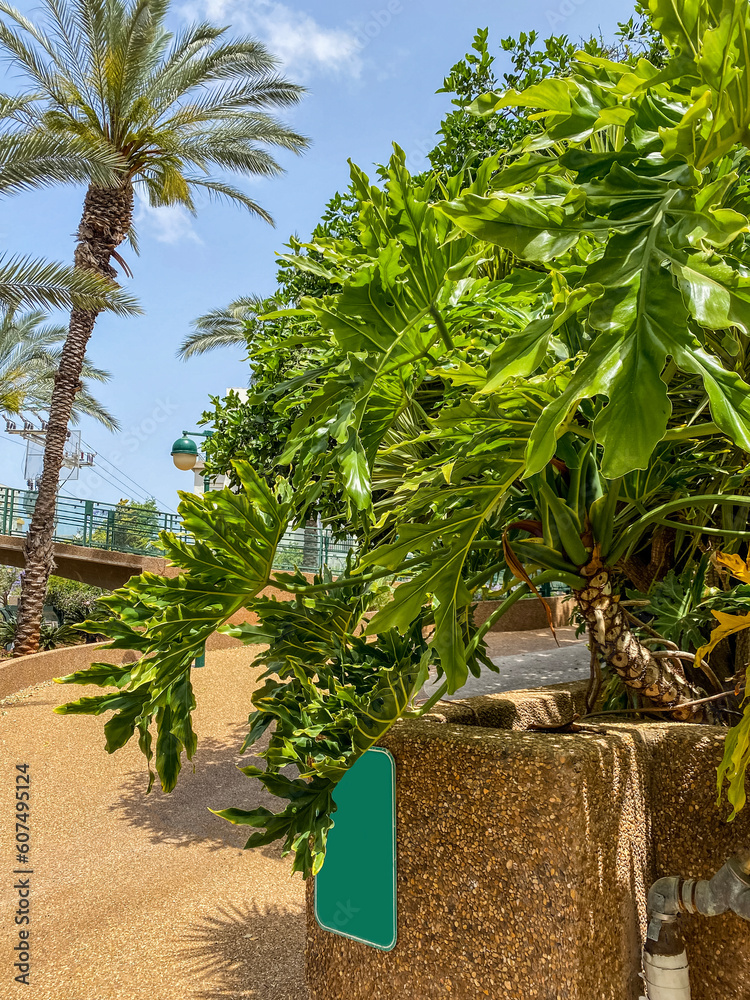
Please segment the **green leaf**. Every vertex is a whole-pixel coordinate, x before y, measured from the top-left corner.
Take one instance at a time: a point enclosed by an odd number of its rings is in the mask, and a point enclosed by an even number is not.
[[[546,194],[546,190],[496,193],[486,197],[466,192],[456,201],[439,203],[437,208],[464,230],[479,239],[499,244],[523,259],[540,263],[549,261],[565,253],[578,242],[582,234],[583,201],[570,197],[571,190],[569,185],[567,192]]]
[[[161,781],[162,790],[167,793],[175,787],[181,766],[180,756],[183,746],[180,740],[172,733],[173,718],[171,709],[168,705],[158,709],[156,715],[157,729],[156,752],[155,756],[156,764],[156,769]]]
[[[112,647],[138,649],[141,659],[120,667],[100,663],[62,680],[71,684],[116,684],[120,692],[82,700],[58,707],[60,714],[100,714],[108,710],[122,711],[105,725],[109,751],[124,745],[139,724],[141,750],[149,761],[151,741],[140,720],[156,715],[158,730],[155,761],[163,789],[170,790],[177,779],[183,749],[190,760],[198,744],[190,720],[195,703],[189,673],[193,661],[204,648],[206,639],[240,608],[249,604],[271,579],[276,548],[291,518],[291,506],[277,498],[246,463],[239,462],[236,469],[244,490],[240,495],[227,488],[200,495],[184,494],[179,507],[185,528],[197,534],[193,545],[166,534],[162,536],[169,556],[183,570],[178,577],[166,578],[147,573],[133,578],[124,586],[102,600],[112,612],[112,620],[96,623],[97,632],[113,637]]]
[[[701,169],[708,166],[739,142],[748,145],[748,129],[750,125],[750,105],[747,100],[749,75],[748,54],[750,50],[750,14],[743,0],[695,0],[682,4],[669,0],[648,0],[654,25],[663,34],[673,58],[664,75],[679,78],[683,88],[691,90],[694,98],[677,126],[663,136],[666,146],[687,151]]]

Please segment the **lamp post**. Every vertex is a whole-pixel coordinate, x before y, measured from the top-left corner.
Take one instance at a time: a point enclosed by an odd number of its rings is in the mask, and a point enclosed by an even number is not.
[[[171,454],[175,466],[182,471],[196,470],[196,465],[201,461],[197,445],[193,438],[210,438],[214,431],[198,432],[191,432],[183,430],[182,437],[177,439],[172,445]],[[193,664],[194,668],[201,668],[205,666],[205,645],[202,653],[196,657]],[[209,492],[211,487],[209,476],[203,476],[203,492]]]
[[[182,471],[189,471],[194,470],[198,472],[202,466],[196,468],[202,460],[196,443],[192,438],[209,438],[213,435],[213,431],[199,432],[191,432],[183,430],[182,437],[177,439],[172,445],[171,454],[175,466]],[[203,476],[203,492],[208,492],[210,488],[210,477]]]

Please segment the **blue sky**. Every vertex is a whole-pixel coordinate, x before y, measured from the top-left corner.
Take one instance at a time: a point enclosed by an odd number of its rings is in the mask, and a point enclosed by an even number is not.
[[[420,170],[449,104],[449,96],[434,94],[449,69],[469,48],[476,28],[489,25],[493,51],[500,50],[499,38],[535,29],[543,36],[565,33],[574,40],[600,30],[608,38],[633,9],[626,0],[529,0],[522,4],[480,2],[476,0],[284,0],[193,0],[173,5],[173,26],[199,16],[261,38],[281,59],[287,77],[308,87],[308,96],[285,118],[313,141],[305,156],[281,155],[287,173],[276,179],[240,182],[275,217],[276,229],[229,206],[206,205],[195,219],[178,209],[152,209],[140,202],[135,213],[142,255],[123,252],[135,275],[126,285],[138,295],[146,314],[133,318],[100,317],[89,349],[93,362],[112,371],[112,381],[96,391],[122,424],[122,432],[112,435],[87,418],[81,424],[83,440],[102,457],[99,469],[82,471],[80,481],[66,490],[74,495],[108,501],[153,494],[166,510],[177,506],[176,489],[190,489],[192,476],[174,469],[168,450],[183,428],[194,429],[210,395],[247,382],[249,372],[240,351],[224,349],[188,362],[177,361],[175,351],[196,316],[244,294],[273,291],[276,255],[292,233],[305,238],[317,222],[328,198],[348,185],[348,157],[367,170],[388,158],[393,140],[406,149],[410,169]],[[58,188],[5,199],[0,207],[0,248],[71,261],[83,189]],[[22,449],[0,429],[0,483],[23,487]],[[19,80],[6,73],[3,90],[17,90]],[[33,14],[35,3],[16,0],[23,13]],[[500,52],[499,69],[508,69]]]

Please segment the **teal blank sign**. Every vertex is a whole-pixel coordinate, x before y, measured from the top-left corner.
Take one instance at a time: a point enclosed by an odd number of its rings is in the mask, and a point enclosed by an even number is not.
[[[383,748],[371,748],[358,760],[337,785],[334,798],[338,808],[334,815],[335,824],[329,835],[324,865],[315,880],[315,913],[318,924],[324,929],[386,951],[395,948],[397,935],[396,906],[395,777],[395,765],[392,755]]]

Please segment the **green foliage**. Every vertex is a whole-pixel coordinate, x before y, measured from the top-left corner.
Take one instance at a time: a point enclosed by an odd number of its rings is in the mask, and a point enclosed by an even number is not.
[[[556,440],[583,400],[608,398],[609,405],[600,409],[592,425],[597,442],[604,446],[604,475],[615,479],[635,468],[646,469],[657,444],[664,438],[672,409],[664,373],[668,356],[678,371],[701,378],[714,422],[739,448],[750,448],[750,430],[747,385],[738,372],[727,369],[705,330],[727,330],[732,340],[747,332],[744,276],[735,263],[748,227],[746,198],[740,176],[746,150],[737,150],[731,159],[704,168],[667,157],[662,145],[694,103],[684,91],[669,89],[645,60],[632,69],[591,56],[576,62],[568,78],[545,80],[520,94],[508,93],[483,99],[488,114],[508,106],[540,108],[546,128],[543,138],[526,142],[527,149],[547,148],[547,155],[530,153],[493,179],[494,192],[484,196],[467,193],[441,207],[459,227],[541,268],[547,268],[563,281],[558,308],[567,322],[571,312],[587,335],[586,353],[565,391],[542,411],[530,439],[526,475],[538,473],[553,456]],[[497,379],[530,373],[549,346],[555,326],[549,321],[527,328],[514,345],[513,368],[498,364]],[[551,156],[553,144],[565,140],[565,151]]]
[[[46,132],[33,135],[16,134],[11,123],[20,121],[30,107],[29,98],[0,95],[0,118],[10,126],[0,137],[0,197],[12,195],[21,191],[51,184],[85,180],[91,177],[106,185],[112,183],[120,158],[105,142],[87,145],[75,138],[63,140]],[[34,258],[1,254],[0,259],[0,305],[9,313],[24,307],[39,309],[54,307],[70,308],[76,300],[82,308],[109,309],[123,316],[140,312],[136,300],[109,281],[90,271],[76,271],[71,267]]]
[[[152,760],[149,720],[157,721],[156,767],[166,790],[176,781],[181,752],[194,753],[189,666],[208,635],[242,606],[257,612],[261,625],[234,630],[245,640],[266,645],[269,676],[255,698],[248,747],[275,722],[264,771],[245,771],[286,801],[282,812],[224,810],[222,816],[257,829],[250,846],[281,838],[304,874],[320,866],[335,799],[335,782],[363,749],[407,713],[429,667],[452,692],[488,661],[471,606],[488,582],[503,576],[501,616],[520,595],[553,579],[566,583],[580,595],[601,593],[610,607],[667,530],[671,538],[662,587],[648,590],[660,625],[694,643],[693,617],[710,596],[685,572],[713,538],[747,543],[749,419],[747,278],[749,218],[745,134],[729,146],[700,110],[736,98],[719,94],[710,33],[723,31],[743,80],[746,3],[728,3],[717,13],[707,0],[690,7],[690,47],[654,0],[670,55],[663,69],[644,59],[618,62],[585,52],[572,59],[564,76],[541,76],[525,90],[480,97],[474,109],[487,117],[533,109],[542,123],[508,165],[490,157],[467,173],[412,178],[399,147],[375,184],[352,166],[356,236],[321,234],[284,258],[285,265],[330,287],[260,321],[277,323],[278,352],[301,350],[286,379],[269,374],[257,398],[290,425],[280,455],[269,440],[260,470],[237,463],[237,489],[182,500],[181,511],[196,540],[192,547],[162,535],[168,555],[185,570],[175,581],[145,576],[105,599],[115,616],[104,628],[117,645],[141,651],[136,666],[97,665],[66,680],[115,687],[115,692],[63,707],[70,712],[118,711],[106,728],[110,751],[139,731],[144,754]],[[287,522],[302,523],[324,498],[335,499],[359,545],[358,557],[337,580],[278,575],[273,582],[296,596],[288,605],[260,599]],[[730,738],[741,769],[747,747],[742,729]],[[688,589],[679,617],[667,621],[666,605]],[[587,621],[591,644],[607,652],[595,621]],[[294,780],[280,773],[288,762],[298,767]]]
[[[48,582],[45,604],[52,607],[60,622],[65,625],[72,625],[94,617],[99,611],[98,602],[105,592],[99,588],[93,587],[68,579],[52,575]]]
[[[287,248],[292,252],[279,258],[277,290],[273,297],[247,296],[197,319],[192,333],[183,343],[177,355],[185,359],[226,344],[245,344],[252,373],[247,399],[231,391],[224,397],[211,397],[212,409],[203,414],[202,423],[211,426],[215,433],[206,443],[207,472],[211,475],[227,475],[233,488],[239,487],[232,464],[235,459],[246,460],[271,484],[278,472],[277,461],[281,442],[287,441],[300,410],[300,391],[311,393],[318,382],[316,369],[325,374],[331,346],[312,319],[296,310],[304,296],[317,298],[340,291],[340,275],[332,273],[326,261],[328,247],[344,242],[361,254],[357,225],[358,201],[351,187],[345,195],[336,194],[329,202],[313,235],[314,243],[305,245],[293,237]],[[338,494],[325,491],[317,506],[333,519],[341,511]],[[296,405],[287,407],[284,399],[291,386],[295,391]],[[286,474],[294,476],[293,466]]]
[[[55,374],[60,360],[61,349],[67,335],[67,327],[48,322],[48,316],[40,310],[21,312],[9,310],[0,313],[0,411],[16,416],[22,411],[49,410]],[[106,382],[109,378],[109,373],[95,367],[86,359],[82,370],[83,388],[77,393],[72,415],[75,422],[83,415],[92,416],[110,430],[118,430],[118,422],[91,393],[90,385],[91,381]]]
[[[164,791],[173,789],[181,766],[181,751],[191,760],[197,744],[190,718],[194,702],[190,680],[191,664],[204,651],[206,638],[236,612],[247,606],[271,578],[274,555],[289,520],[290,504],[283,496],[273,495],[249,466],[238,464],[237,471],[242,488],[240,495],[227,489],[199,495],[182,493],[179,511],[186,529],[196,537],[192,545],[165,532],[160,536],[166,556],[184,572],[172,579],[145,573],[132,578],[126,585],[100,600],[112,612],[111,620],[82,623],[82,630],[110,638],[112,648],[137,650],[141,657],[134,663],[117,667],[101,663],[63,678],[62,682],[117,687],[116,693],[84,698],[55,710],[63,714],[101,714],[107,711],[117,712],[105,725],[108,753],[124,745],[138,729],[140,746],[149,763],[150,787],[154,776],[150,766],[154,754],[149,726],[155,720],[157,729],[155,763]]]
[[[254,713],[248,718],[250,729],[242,750],[248,750],[269,728],[274,727],[268,745],[258,753],[267,766],[264,772],[253,766],[242,768],[243,773],[260,781],[266,789],[290,802],[287,808],[275,815],[265,808],[248,811],[232,808],[216,812],[233,823],[265,828],[265,832],[252,834],[245,847],[261,846],[283,838],[283,853],[294,852],[293,870],[315,875],[323,862],[327,832],[333,824],[335,786],[347,769],[405,713],[427,678],[428,650],[422,635],[422,619],[415,621],[403,636],[394,628],[369,643],[361,633],[365,615],[378,603],[378,590],[355,579],[349,584],[312,600],[300,596],[291,601],[257,600],[252,604],[261,624],[224,629],[247,642],[265,644],[268,650],[255,662],[267,664],[265,684],[253,692]],[[287,579],[287,586],[306,587],[307,579],[299,575]],[[292,764],[300,777],[291,779],[281,771]],[[315,585],[331,584],[332,579],[315,578]]]
[[[201,423],[210,424],[214,433],[205,446],[208,475],[227,474],[233,487],[239,486],[232,462],[236,459],[248,461],[271,485],[278,473],[277,462],[280,443],[288,438],[299,409],[299,402],[288,410],[284,405],[285,387],[301,377],[306,381],[312,381],[308,372],[316,367],[316,362],[324,363],[326,348],[318,332],[306,317],[278,315],[280,304],[275,298],[255,301],[252,313],[248,310],[241,328],[241,336],[246,345],[252,373],[247,399],[231,391],[224,397],[212,397],[213,410],[205,412]]]
[[[473,103],[483,95],[498,89],[523,91],[549,77],[564,77],[571,72],[576,52],[582,50],[588,54],[633,64],[643,55],[657,67],[663,64],[667,54],[660,35],[655,31],[645,8],[639,3],[634,17],[620,24],[614,42],[608,42],[594,36],[575,44],[565,35],[551,36],[541,41],[536,31],[520,34],[518,38],[508,37],[501,40],[501,48],[511,63],[511,70],[498,79],[495,55],[490,53],[488,28],[478,30],[472,44],[472,50],[453,66],[438,92],[454,95],[451,103],[457,107],[443,119],[440,130],[441,140],[428,156],[433,168],[453,174],[471,160],[479,162],[500,152],[509,152],[527,137],[543,132],[542,125],[519,108],[507,107],[500,114],[489,117],[478,116],[470,110]]]
[[[20,578],[19,571],[16,567],[8,566],[0,566],[0,599],[3,607],[7,607],[10,594],[20,586]]]
[[[68,624],[58,624],[48,621],[43,621],[40,628],[39,647],[41,651],[45,651],[63,646],[75,645],[81,642],[81,635]],[[17,628],[16,615],[0,617],[0,649],[10,649],[15,641]]]
[[[157,540],[159,531],[159,520],[157,504],[153,497],[144,501],[120,500],[115,509],[111,510],[107,525],[98,528],[92,533],[91,544],[109,549],[126,552],[160,552],[160,547]]]

